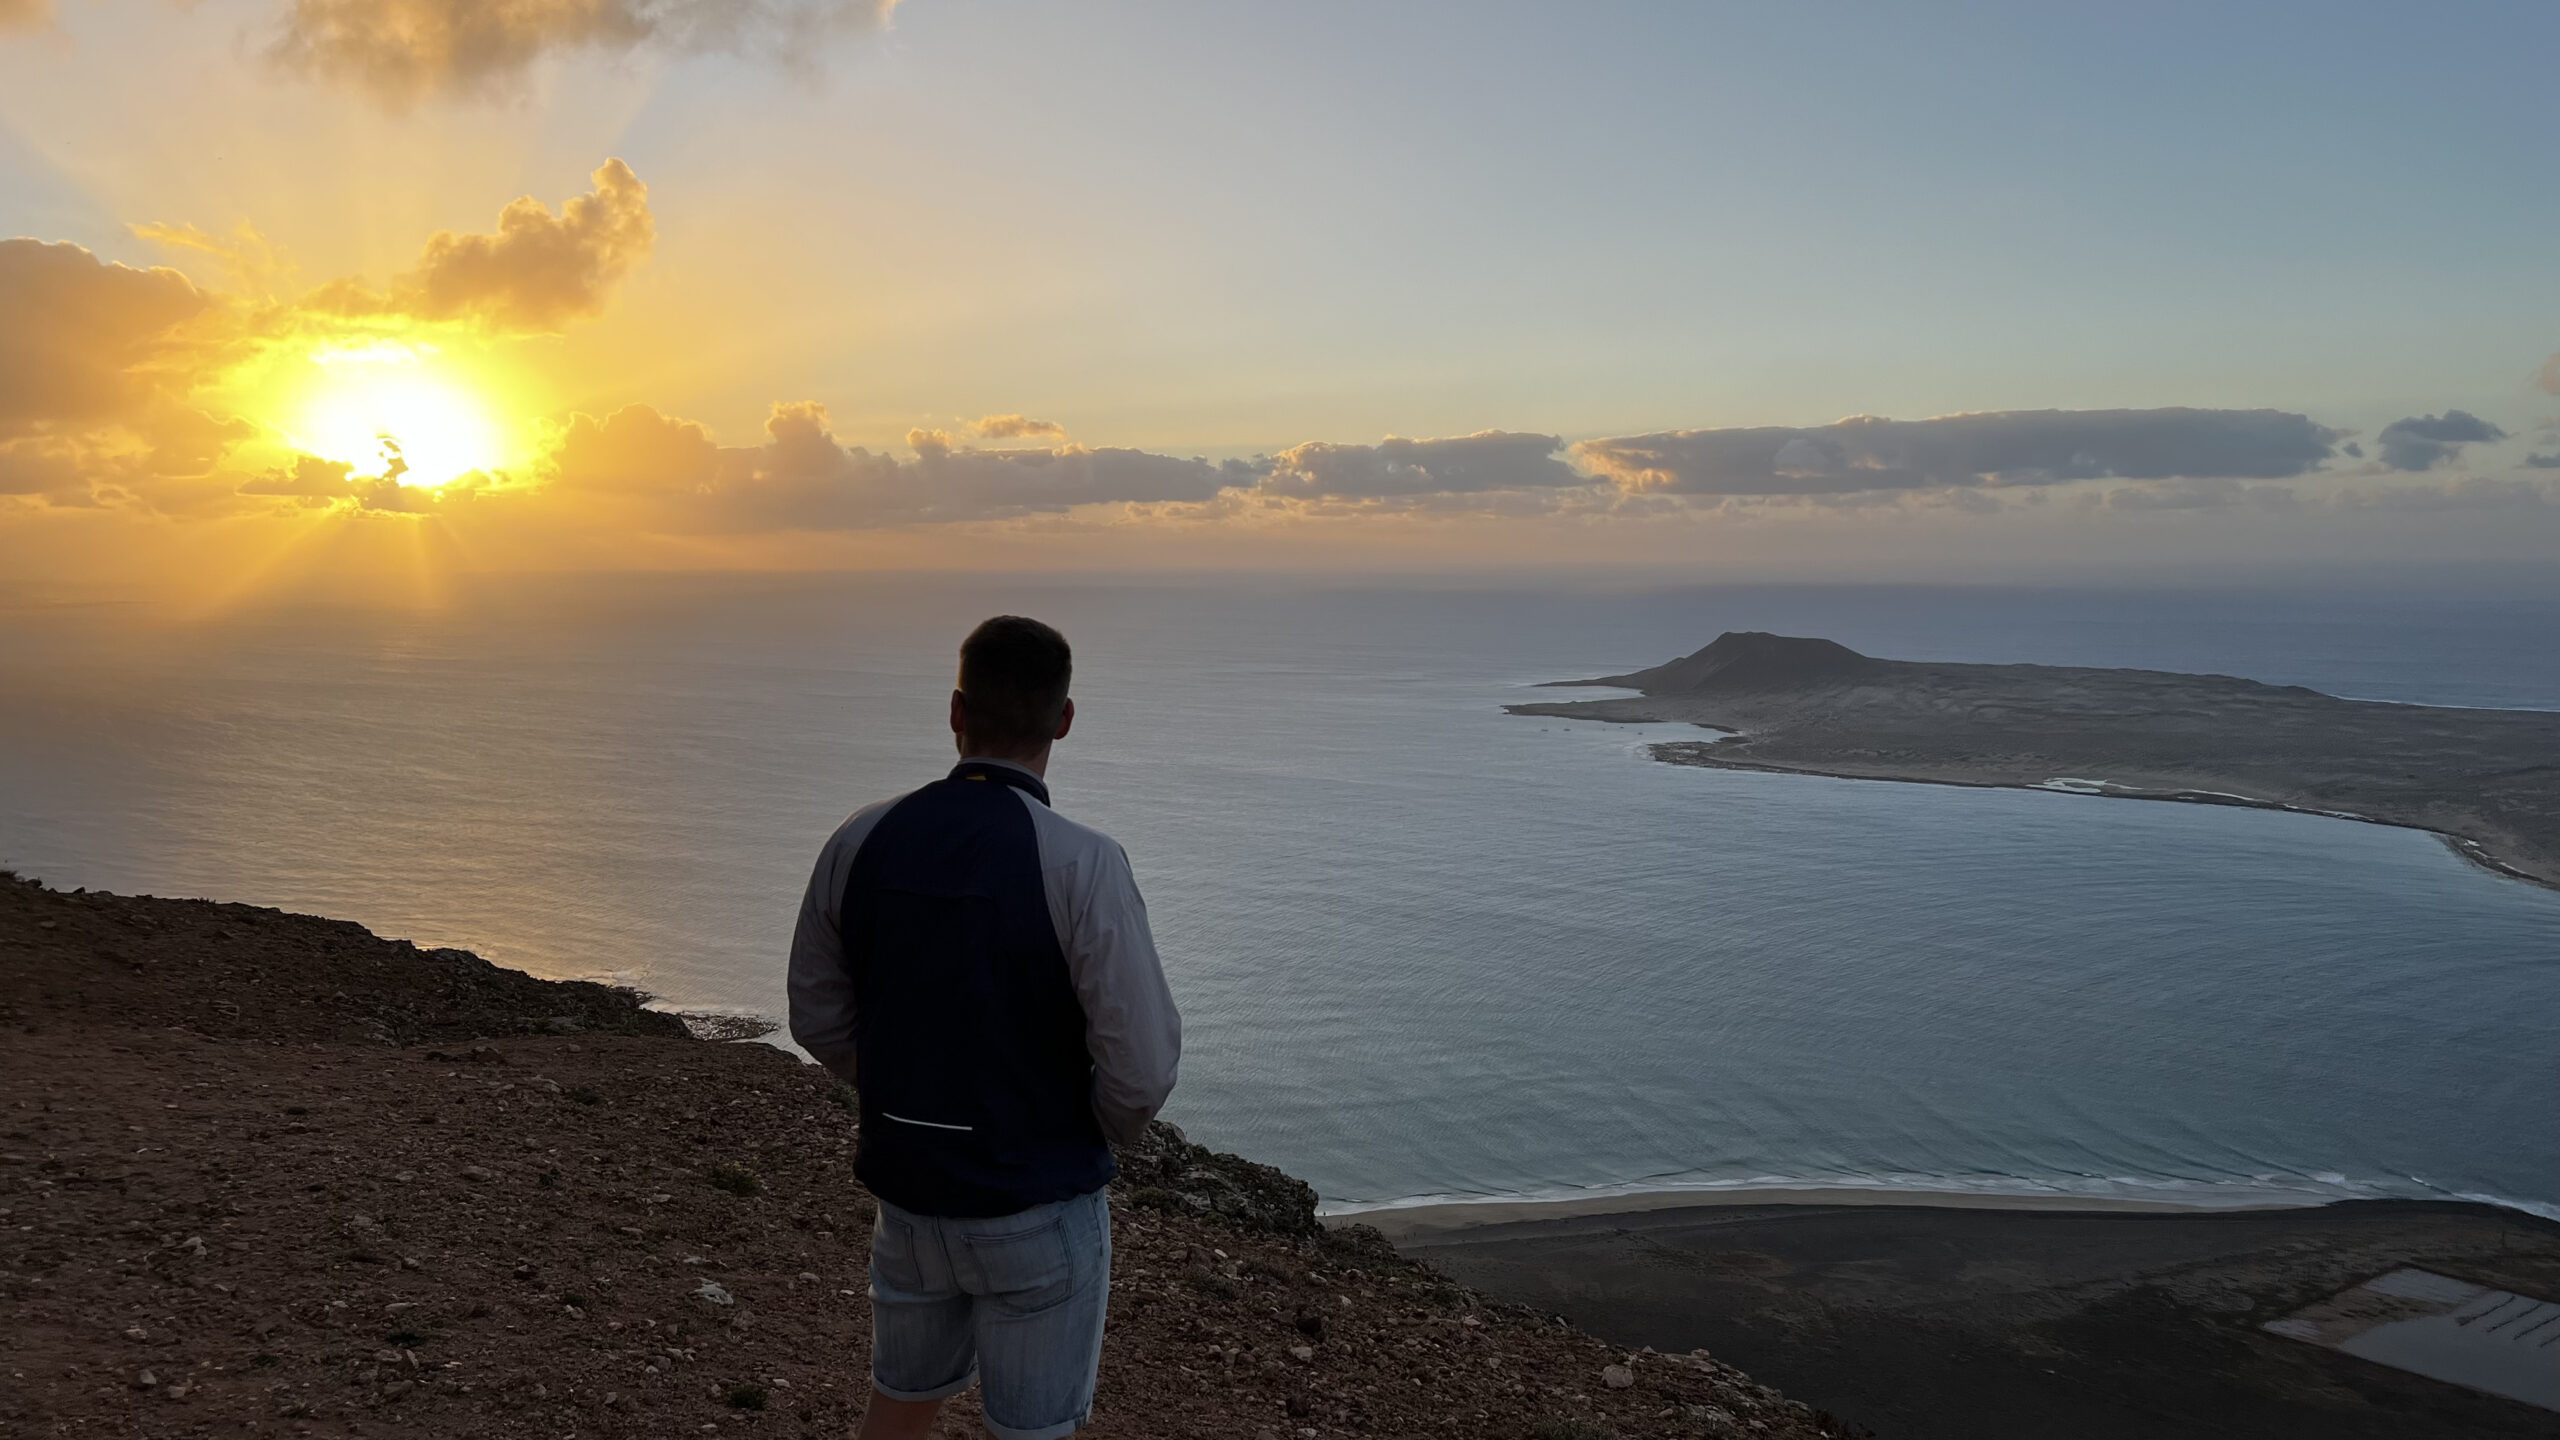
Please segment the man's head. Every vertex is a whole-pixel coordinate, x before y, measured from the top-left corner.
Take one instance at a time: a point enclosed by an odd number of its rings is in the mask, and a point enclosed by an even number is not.
[[[1075,711],[1068,694],[1073,659],[1066,639],[1045,623],[1019,616],[997,616],[982,623],[962,642],[958,685],[951,702],[951,726],[962,755],[1009,759],[1043,769],[1052,741],[1067,735]]]

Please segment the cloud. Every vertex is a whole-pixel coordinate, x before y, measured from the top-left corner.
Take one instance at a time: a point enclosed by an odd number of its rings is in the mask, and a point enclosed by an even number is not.
[[[183,362],[189,348],[180,328],[207,310],[212,299],[173,269],[140,270],[102,262],[81,246],[14,239],[0,241],[0,438],[66,425],[90,425],[135,419],[169,391],[184,389]]]
[[[2560,354],[2554,354],[2546,360],[2536,373],[2535,380],[2536,387],[2546,393],[2560,397]]]
[[[1586,466],[1630,492],[1736,495],[1805,495],[1986,485],[2048,484],[2080,479],[2285,478],[2305,473],[2329,458],[2342,434],[2287,411],[2170,408],[2140,410],[1981,412],[1908,422],[1859,416],[1822,427],[1762,427],[1680,431],[1583,442],[1572,451]]]
[[[52,23],[53,11],[51,0],[0,0],[0,32],[16,29],[34,29],[46,27]]]
[[[1032,418],[1017,413],[985,415],[970,427],[977,435],[987,438],[1012,439],[1048,437],[1064,438],[1067,433],[1064,427],[1056,422]]]
[[[878,28],[887,22],[896,0],[289,0],[268,51],[271,58],[301,72],[359,89],[387,108],[404,109],[426,98],[499,95],[519,88],[535,64],[550,55],[583,52],[619,57],[646,50],[669,54],[736,53],[797,67],[840,33]]]
[[[296,456],[291,467],[273,469],[240,485],[236,494],[292,498],[315,504],[357,497],[352,464],[303,454]]]
[[[352,281],[333,282],[308,298],[309,308],[352,316],[394,312],[432,321],[472,320],[503,329],[533,332],[556,331],[569,321],[600,315],[621,281],[649,255],[655,239],[647,188],[623,160],[609,159],[591,174],[592,191],[569,199],[556,217],[539,199],[525,195],[503,207],[495,234],[437,232],[426,242],[419,263],[382,293]]]
[[[555,483],[573,490],[660,496],[696,493],[710,487],[720,475],[721,452],[705,426],[663,415],[647,405],[629,405],[600,420],[584,414],[574,414],[551,455],[551,472]]]
[[[1390,437],[1374,445],[1307,442],[1274,456],[1261,486],[1269,494],[1308,498],[1380,498],[1589,485],[1592,481],[1555,457],[1563,442],[1556,436],[1486,431],[1462,437],[1422,440]]]
[[[208,371],[230,353],[216,323],[228,320],[217,297],[199,289],[178,272],[105,263],[79,245],[0,239],[0,494],[37,498],[49,505],[79,507],[144,500],[170,508],[192,508],[223,488],[202,483],[229,450],[257,431],[247,421],[206,413],[184,402]]]
[[[2494,442],[2509,438],[2502,429],[2459,409],[2449,409],[2440,416],[2432,415],[2405,418],[2389,424],[2376,436],[2380,462],[2391,470],[2424,471],[2456,459],[2464,444]]]
[[[2560,469],[2560,454],[2528,453],[2521,463],[2525,468],[2538,469]]]
[[[927,521],[969,520],[1065,510],[1091,504],[1206,500],[1231,485],[1250,484],[1262,472],[1243,462],[1214,463],[1118,448],[986,449],[957,445],[945,431],[915,430],[907,437],[916,457],[910,462],[838,441],[824,406],[806,401],[776,404],[768,417],[764,444],[721,448],[704,426],[635,404],[602,419],[574,415],[553,450],[544,472],[562,492],[654,504],[651,524],[686,531],[835,530]]]

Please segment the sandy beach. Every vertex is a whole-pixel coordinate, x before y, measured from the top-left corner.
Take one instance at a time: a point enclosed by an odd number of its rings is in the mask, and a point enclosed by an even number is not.
[[[2099,1195],[2088,1196],[1876,1187],[1829,1186],[1643,1190],[1556,1197],[1493,1198],[1325,1210],[1323,1218],[1328,1225],[1366,1224],[1395,1240],[1428,1242],[1460,1232],[1527,1223],[1547,1223],[1595,1217],[1631,1216],[1669,1210],[1781,1206],[1863,1207],[2093,1213],[2184,1214],[2315,1208],[2323,1201],[2269,1199],[2214,1203]]]

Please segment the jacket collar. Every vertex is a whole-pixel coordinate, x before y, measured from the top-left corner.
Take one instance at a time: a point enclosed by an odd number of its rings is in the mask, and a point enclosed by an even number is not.
[[[1043,780],[1028,769],[1014,762],[994,758],[975,757],[963,759],[950,773],[949,778],[955,780],[982,780],[998,782],[1024,791],[1046,806],[1051,804],[1049,792]]]

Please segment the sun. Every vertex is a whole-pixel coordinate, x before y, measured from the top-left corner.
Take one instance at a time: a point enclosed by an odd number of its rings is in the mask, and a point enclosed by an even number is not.
[[[283,432],[293,445],[311,454],[353,466],[358,474],[384,474],[410,486],[438,486],[475,471],[494,472],[510,458],[505,432],[485,400],[431,345],[381,341],[359,346],[324,348],[309,356],[314,369]]]

